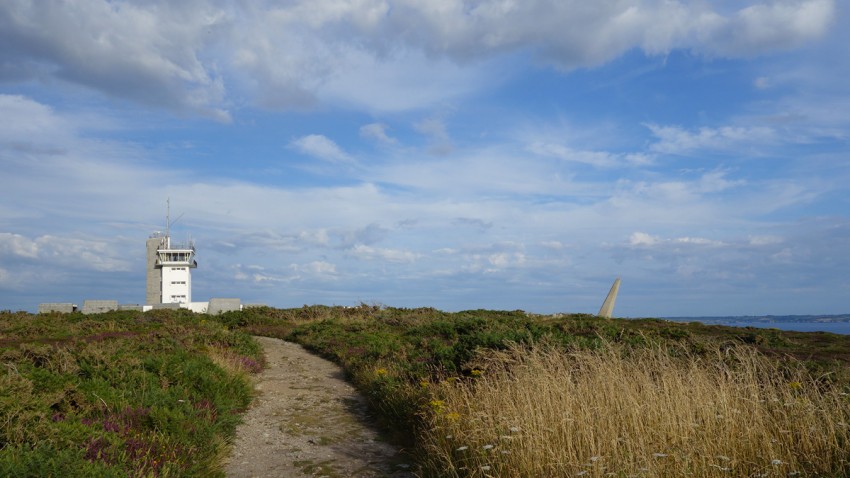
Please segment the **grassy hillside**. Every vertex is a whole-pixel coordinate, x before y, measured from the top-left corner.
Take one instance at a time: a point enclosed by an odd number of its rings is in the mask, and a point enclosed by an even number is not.
[[[729,327],[655,320],[606,320],[586,315],[538,316],[519,311],[471,311],[447,313],[431,309],[397,309],[362,305],[356,308],[314,306],[288,310],[256,309],[223,318],[233,328],[294,340],[341,364],[379,412],[387,428],[417,449],[425,476],[700,476],[850,476],[850,367],[850,336]]]
[[[261,369],[262,352],[251,337],[190,313],[166,310],[146,313],[111,313],[99,315],[0,313],[0,476],[95,476],[217,476],[227,439],[233,433],[240,413],[251,401],[251,388],[246,374]]]
[[[255,308],[214,317],[175,311],[81,315],[0,314],[0,352],[4,366],[0,386],[0,475],[207,476],[218,473],[226,442],[242,409],[251,400],[246,373],[260,368],[260,352],[248,333],[293,340],[344,366],[349,378],[366,396],[387,431],[416,454],[426,476],[850,476],[850,416],[850,336],[676,323],[659,320],[607,320],[587,315],[539,316],[519,311],[471,311],[448,313],[429,308],[403,309],[363,305],[355,308],[314,306],[291,309]]]

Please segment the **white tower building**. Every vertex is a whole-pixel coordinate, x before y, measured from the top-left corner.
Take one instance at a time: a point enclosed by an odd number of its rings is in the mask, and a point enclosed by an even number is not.
[[[146,303],[150,305],[162,303],[171,303],[188,304],[192,302],[191,291],[191,269],[196,268],[198,264],[195,260],[195,246],[191,240],[184,243],[172,243],[170,235],[170,201],[165,233],[154,233],[147,241],[147,274]]]

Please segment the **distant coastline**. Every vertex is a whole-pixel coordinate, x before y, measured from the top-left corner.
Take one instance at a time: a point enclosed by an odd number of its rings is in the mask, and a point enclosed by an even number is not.
[[[807,332],[827,332],[839,334],[850,335],[850,314],[839,314],[837,315],[771,315],[749,316],[712,316],[690,317],[663,317],[663,319],[679,322],[699,322],[709,325],[724,325],[740,327],[774,328],[783,330]]]

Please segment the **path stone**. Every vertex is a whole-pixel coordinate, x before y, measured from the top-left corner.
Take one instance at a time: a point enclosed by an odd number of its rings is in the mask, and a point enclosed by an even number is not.
[[[372,424],[364,398],[345,380],[342,369],[335,364],[309,353],[299,345],[272,338],[255,337],[264,346],[268,368],[254,378],[258,395],[244,417],[244,423],[237,428],[236,438],[225,472],[230,478],[299,477],[386,477],[401,478],[412,477],[411,466],[396,448],[382,441]]]

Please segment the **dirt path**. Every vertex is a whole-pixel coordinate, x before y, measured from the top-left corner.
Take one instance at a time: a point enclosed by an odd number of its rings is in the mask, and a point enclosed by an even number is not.
[[[244,417],[244,423],[238,427],[233,450],[225,470],[227,477],[237,478],[260,477],[412,477],[409,463],[395,448],[379,439],[377,431],[372,428],[364,399],[343,378],[343,372],[337,365],[309,353],[299,345],[272,338],[256,337],[265,350],[268,367],[255,379],[258,396]]]

